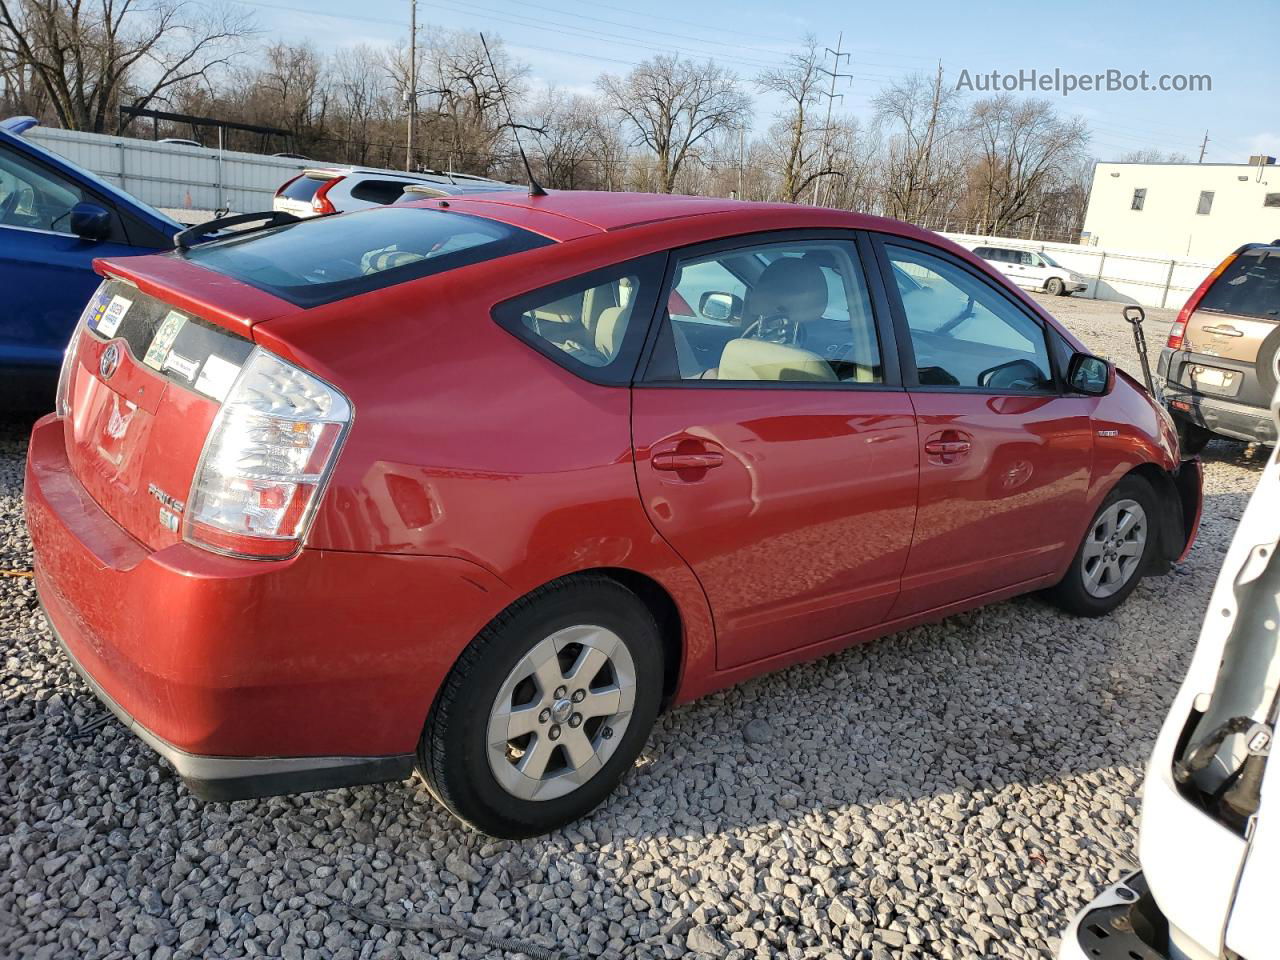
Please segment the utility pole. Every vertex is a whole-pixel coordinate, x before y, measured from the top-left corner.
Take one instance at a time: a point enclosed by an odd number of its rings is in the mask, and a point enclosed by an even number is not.
[[[416,6],[417,0],[410,0],[411,13],[410,28],[409,61],[409,82],[406,97],[408,109],[406,158],[406,171],[412,172],[413,168],[414,148],[414,138],[416,122],[417,102],[416,39]]]
[[[834,70],[827,70],[825,66],[817,68],[819,72],[828,75],[831,79],[830,91],[826,94],[819,91],[819,95],[827,97],[827,108],[820,150],[818,156],[819,170],[824,162],[830,131],[832,109],[835,98],[843,99],[843,94],[835,94],[837,79],[842,77],[852,81],[852,74],[839,73],[841,57],[848,59],[850,54],[842,52],[842,41],[843,35],[842,30],[838,35],[836,50],[824,48],[825,54],[831,54],[834,59]],[[815,181],[811,205],[818,205],[825,184],[823,176]]]
[[[1201,145],[1198,163],[1203,163],[1206,150],[1209,139],[1209,132],[1207,129],[1206,131]]]
[[[744,194],[744,176],[745,154],[745,127],[740,125],[739,130],[738,182],[738,195],[736,199],[741,200],[745,199]]]
[[[930,117],[927,131],[922,160],[924,169],[923,186],[921,192],[927,191],[934,139],[940,106],[943,71],[942,61],[939,59],[934,86]],[[911,210],[909,205],[908,212],[908,222],[914,222],[911,216]]]

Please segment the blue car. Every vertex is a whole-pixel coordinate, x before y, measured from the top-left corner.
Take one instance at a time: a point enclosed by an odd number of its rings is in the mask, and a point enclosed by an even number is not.
[[[128,256],[173,246],[173,237],[183,226],[82,168],[22,137],[22,133],[38,121],[22,116],[0,122],[0,292],[0,410],[52,408],[57,376],[65,347],[80,314],[101,279],[93,272],[92,261],[98,257]]]

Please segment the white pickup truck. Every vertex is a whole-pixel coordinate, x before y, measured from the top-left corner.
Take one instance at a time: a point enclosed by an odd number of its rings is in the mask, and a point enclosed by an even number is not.
[[[1280,557],[1280,464],[1274,451],[1239,525],[1214,589],[1191,667],[1159,735],[1145,779],[1139,838],[1140,871],[1107,889],[1077,916],[1063,937],[1059,960],[1269,960],[1280,957],[1280,773],[1267,767],[1280,707]],[[1277,391],[1271,412],[1280,422],[1280,395]]]

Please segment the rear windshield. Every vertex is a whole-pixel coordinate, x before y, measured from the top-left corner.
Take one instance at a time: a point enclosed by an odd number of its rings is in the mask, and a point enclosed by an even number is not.
[[[1280,315],[1280,251],[1263,249],[1245,252],[1236,258],[1212,285],[1201,300],[1198,309],[1244,316],[1274,318]]]
[[[329,177],[317,177],[306,175],[302,175],[288,183],[279,195],[288,199],[309,203],[322,184],[333,178]]]
[[[490,220],[456,212],[408,207],[381,207],[348,214],[315,218],[192,247],[178,254],[196,264],[231,277],[300,306],[319,305],[421,277],[539,247],[553,242],[533,233]]]

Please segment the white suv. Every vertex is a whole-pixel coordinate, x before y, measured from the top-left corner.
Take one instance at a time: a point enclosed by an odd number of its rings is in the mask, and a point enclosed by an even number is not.
[[[1085,278],[1057,263],[1046,254],[1022,249],[984,245],[973,248],[974,255],[988,261],[1017,285],[1030,289],[1041,290],[1056,296],[1069,294],[1085,290],[1088,284]]]
[[[401,199],[407,187],[415,187],[415,199],[422,199],[426,196],[450,196],[503,190],[520,189],[507,183],[471,175],[430,171],[421,173],[398,172],[372,168],[337,167],[308,169],[283,184],[276,193],[272,209],[301,217],[349,211],[390,204]]]

